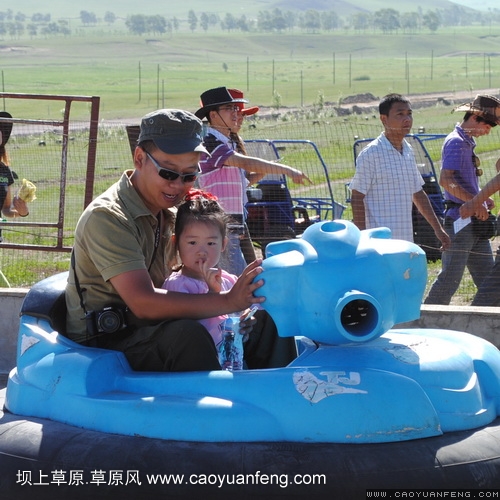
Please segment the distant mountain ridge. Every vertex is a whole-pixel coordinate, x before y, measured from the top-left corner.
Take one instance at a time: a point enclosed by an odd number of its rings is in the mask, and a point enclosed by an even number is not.
[[[293,10],[302,11],[310,9],[321,11],[333,10],[340,16],[348,16],[360,12],[375,12],[382,9],[391,8],[400,12],[408,12],[420,10],[424,11],[439,9],[443,9],[459,4],[448,0],[417,0],[417,2],[410,0],[355,0],[351,1],[341,0],[310,0],[306,3],[302,0],[279,0],[274,2],[270,1],[269,3],[283,10]],[[465,8],[470,8],[466,5]]]

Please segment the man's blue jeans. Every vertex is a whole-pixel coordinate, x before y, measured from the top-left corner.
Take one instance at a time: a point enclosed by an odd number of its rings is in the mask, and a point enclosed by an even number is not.
[[[453,226],[454,220],[446,217],[444,227],[451,239],[451,248],[442,254],[442,269],[433,284],[426,299],[425,304],[449,305],[452,297],[456,292],[460,284],[466,267],[467,267],[475,284],[478,288],[489,273],[493,266],[493,258],[490,241],[486,239],[481,239],[474,235],[472,223],[467,225],[455,234]]]

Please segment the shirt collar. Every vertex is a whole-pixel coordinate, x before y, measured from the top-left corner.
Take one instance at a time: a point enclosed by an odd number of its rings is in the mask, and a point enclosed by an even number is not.
[[[382,132],[380,136],[381,137],[381,141],[385,148],[395,151],[399,152],[392,144],[387,138],[384,132]],[[408,150],[410,146],[406,139],[403,139],[402,144],[402,152],[403,154]]]
[[[467,134],[464,129],[460,126],[460,123],[456,123],[455,129],[457,133],[463,140],[468,142],[472,145],[475,146],[476,144],[475,139]]]
[[[225,144],[228,144],[228,146],[230,142],[230,138],[226,136],[219,131],[213,128],[209,127],[207,131],[209,133],[213,135],[217,139]]]
[[[156,216],[147,208],[139,194],[133,185],[130,179],[134,171],[135,170],[127,170],[122,175],[117,185],[118,195],[123,204],[131,214],[134,219],[145,216],[150,216],[156,218]],[[176,212],[176,208],[168,209],[167,212],[174,213]]]

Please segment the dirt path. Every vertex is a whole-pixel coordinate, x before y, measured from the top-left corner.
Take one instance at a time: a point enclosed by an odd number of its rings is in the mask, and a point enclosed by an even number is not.
[[[410,101],[415,102],[430,100],[445,99],[462,103],[463,102],[470,102],[476,95],[480,94],[493,95],[498,96],[500,93],[500,87],[495,88],[463,91],[457,91],[434,93],[430,93],[414,94],[410,95]]]
[[[483,89],[458,91],[440,92],[409,94],[409,98],[414,108],[428,107],[433,106],[440,101],[459,105],[463,103],[472,101],[477,94],[482,94],[500,96],[500,87]],[[343,100],[339,107],[346,108],[350,107],[367,108],[377,108],[381,97],[368,93],[346,96]],[[266,117],[276,113],[276,109],[264,106],[260,106],[259,117]],[[282,107],[279,112],[293,112],[303,110],[305,108],[293,107]],[[337,107],[338,103],[329,102],[327,105]]]

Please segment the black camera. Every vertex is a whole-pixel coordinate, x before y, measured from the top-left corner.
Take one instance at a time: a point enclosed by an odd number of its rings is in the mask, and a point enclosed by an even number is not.
[[[85,317],[88,332],[92,335],[105,334],[111,334],[124,329],[128,327],[126,320],[126,309],[120,307],[108,306],[99,311],[88,311]]]

